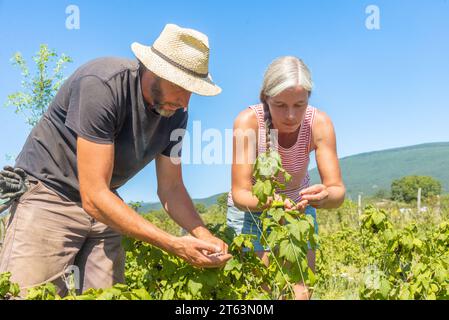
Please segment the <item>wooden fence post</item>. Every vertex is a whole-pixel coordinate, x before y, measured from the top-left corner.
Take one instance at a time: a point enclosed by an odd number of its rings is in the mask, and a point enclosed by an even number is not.
[[[417,202],[418,216],[421,212],[421,198],[422,188],[419,188],[418,191],[417,200]]]

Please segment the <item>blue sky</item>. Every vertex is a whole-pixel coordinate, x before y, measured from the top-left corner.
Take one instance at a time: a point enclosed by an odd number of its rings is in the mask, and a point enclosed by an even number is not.
[[[312,71],[315,88],[310,104],[326,112],[332,119],[336,130],[339,157],[370,151],[430,142],[449,141],[447,121],[449,115],[449,0],[369,1],[342,0],[300,1],[109,1],[47,1],[0,0],[0,104],[4,103],[8,94],[20,89],[20,72],[9,64],[9,58],[17,51],[21,51],[28,60],[38,49],[40,43],[46,43],[58,52],[70,55],[75,61],[66,70],[67,76],[85,62],[97,57],[110,56],[133,57],[129,45],[135,41],[150,45],[157,37],[166,23],[175,23],[181,26],[200,30],[209,36],[211,48],[211,72],[214,79],[224,90],[220,96],[210,98],[195,96],[191,99],[189,126],[191,130],[193,120],[201,120],[203,129],[216,128],[222,131],[232,127],[233,120],[242,109],[257,102],[264,71],[272,60],[282,55],[294,55],[303,59]],[[184,165],[184,180],[192,197],[198,198],[229,190],[230,185],[230,165]],[[10,132],[0,137],[0,166],[7,164],[4,153],[18,154],[29,132],[24,120],[8,108],[0,107],[0,116],[3,132]],[[119,191],[125,200],[157,201],[154,168],[151,164]],[[66,30],[66,7],[72,3],[80,8],[80,30]],[[380,7],[380,30],[367,30],[365,8],[371,4]],[[312,156],[311,167],[316,166]]]

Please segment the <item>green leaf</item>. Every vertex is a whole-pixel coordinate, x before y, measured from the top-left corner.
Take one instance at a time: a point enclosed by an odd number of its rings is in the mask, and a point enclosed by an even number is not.
[[[273,190],[273,188],[270,180],[266,180],[264,183],[264,193],[266,196],[270,196],[272,194]]]
[[[264,203],[266,202],[267,198],[267,197],[265,194],[265,186],[264,182],[259,180],[259,181],[256,182],[252,188],[252,191],[254,195],[258,198],[259,202]]]
[[[234,245],[238,247],[239,248],[241,248],[244,241],[244,237],[241,235],[237,236],[233,239],[233,241]]]
[[[274,176],[278,173],[280,168],[279,165],[279,161],[275,154],[271,153],[269,157],[267,154],[261,154],[258,158],[256,164],[256,171],[257,169],[259,175],[263,177],[269,177]]]
[[[271,209],[270,208],[269,213],[276,222],[279,222],[282,218],[284,215],[284,210],[280,208],[276,208],[278,209]]]
[[[414,240],[413,238],[413,245],[418,248],[422,248],[423,244],[423,242],[419,239],[415,238]]]
[[[84,294],[82,295],[77,296],[76,295],[75,300],[96,300],[96,296],[92,294]],[[67,296],[69,297],[65,297],[64,300],[68,300],[72,298],[71,296]]]
[[[200,291],[203,287],[203,284],[199,282],[197,282],[197,280],[190,279],[187,284],[189,291],[193,294],[191,295],[196,296]]]
[[[305,241],[308,237],[308,236],[310,225],[307,221],[301,220],[297,221],[295,221],[287,225],[287,228],[292,236],[299,241]]]
[[[152,300],[152,299],[149,293],[143,288],[138,288],[140,289],[136,289],[132,290],[132,293],[140,300]]]
[[[175,293],[174,289],[170,288],[165,291],[164,291],[162,296],[162,300],[172,300],[174,297]]]
[[[384,299],[388,299],[389,295],[389,293],[391,289],[390,283],[386,279],[382,279],[380,283],[380,286],[379,291],[383,298]]]
[[[377,211],[374,211],[372,215],[372,219],[375,225],[377,226],[382,223],[385,218],[385,215],[382,213],[376,210]]]
[[[241,278],[242,274],[242,272],[238,270],[235,269],[230,272],[238,281]]]
[[[307,283],[311,286],[312,286],[316,283],[317,279],[314,272],[309,268],[307,268],[307,272],[309,283]]]
[[[206,269],[199,277],[200,282],[205,284],[208,286],[213,287],[217,285],[218,281],[218,275],[217,270],[213,269],[209,270],[210,269]]]
[[[225,271],[230,271],[234,269],[241,270],[242,266],[241,262],[237,260],[237,259],[233,257],[227,263],[224,268]]]
[[[272,248],[276,247],[276,246],[284,237],[280,228],[278,227],[274,227],[276,228],[273,228],[266,238],[268,246],[272,247]]]
[[[299,253],[300,249],[301,248],[293,244],[293,242],[288,239],[282,241],[279,246],[279,253],[280,257],[284,257],[288,262],[295,263],[296,261],[296,257]]]
[[[282,201],[275,200],[271,203],[271,207],[274,208],[284,208],[284,202]]]
[[[20,292],[20,288],[18,284],[14,283],[13,282],[10,286],[10,287],[9,291],[12,296],[16,297],[18,296]]]

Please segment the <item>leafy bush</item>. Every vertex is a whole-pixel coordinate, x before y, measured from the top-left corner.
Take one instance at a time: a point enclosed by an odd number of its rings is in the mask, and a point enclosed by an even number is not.
[[[71,58],[64,54],[58,55],[55,50],[49,49],[46,44],[41,44],[38,52],[32,58],[36,66],[36,71],[34,75],[31,74],[28,64],[20,52],[17,52],[11,60],[14,66],[20,67],[21,73],[23,77],[22,84],[22,91],[17,92],[9,95],[5,106],[11,106],[15,108],[15,112],[24,115],[27,123],[32,127],[36,125],[45,112],[64,81],[63,70],[66,64],[72,62]]]
[[[417,198],[418,189],[421,187],[422,191],[421,195],[423,199],[441,194],[442,188],[441,183],[437,180],[431,177],[425,176],[408,176],[393,181],[391,187],[391,195],[393,200],[398,201],[403,201],[409,203]]]

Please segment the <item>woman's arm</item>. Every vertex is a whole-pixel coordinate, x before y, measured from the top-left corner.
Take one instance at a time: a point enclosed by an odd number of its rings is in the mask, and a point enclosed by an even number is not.
[[[334,208],[338,208],[344,201],[346,189],[343,183],[337,154],[335,129],[331,120],[323,111],[317,111],[313,126],[312,143],[315,148],[317,166],[321,178],[322,184],[312,186],[301,191],[302,200],[307,200],[308,204],[316,208],[323,208],[327,209]]]
[[[258,205],[258,200],[252,193],[252,178],[254,162],[257,155],[257,145],[258,125],[255,113],[250,109],[246,109],[239,114],[234,123],[233,148],[232,181],[232,193],[234,204],[238,209],[245,211],[261,211],[261,209]]]

